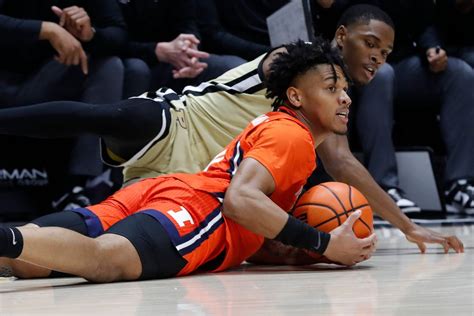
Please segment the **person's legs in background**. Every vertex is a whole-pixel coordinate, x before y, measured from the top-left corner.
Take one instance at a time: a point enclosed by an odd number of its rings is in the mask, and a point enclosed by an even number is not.
[[[449,57],[447,67],[443,72],[436,74],[429,71],[418,56],[413,56],[402,61],[394,66],[397,85],[396,94],[400,102],[412,106],[419,104],[425,104],[435,105],[441,100],[440,116],[441,120],[441,132],[447,153],[447,159],[444,179],[446,190],[445,194],[448,210],[470,212],[474,211],[474,187],[472,183],[474,176],[474,163],[469,157],[474,157],[474,130],[471,125],[474,118],[474,73],[469,65],[458,58]]]
[[[375,77],[368,85],[356,88],[357,100],[355,107],[357,112],[355,125],[359,139],[364,155],[364,162],[371,174],[380,186],[385,189],[395,202],[400,209],[405,212],[419,212],[420,208],[412,201],[407,198],[399,186],[394,144],[392,139],[393,119],[393,110],[395,79],[395,74],[393,68],[388,64],[384,64],[378,71]]]
[[[149,90],[150,87],[151,73],[150,69],[146,62],[140,59],[136,58],[123,58],[122,61],[124,65],[124,84],[123,99],[139,95]]]
[[[70,195],[58,205],[57,209],[69,209],[86,206],[92,203],[97,203],[108,196],[121,186],[120,177],[115,180],[116,184],[112,180],[110,168],[105,168],[100,156],[100,144],[98,136],[85,135],[77,138],[71,152],[70,160],[69,164],[70,168],[69,172],[72,177],[72,183],[68,186],[72,188],[72,192],[65,192]],[[100,58],[90,58],[90,66],[89,73],[83,83],[83,90],[80,101],[93,104],[104,104],[117,102],[121,100],[124,89],[124,67],[120,58],[116,57],[102,57]]]
[[[118,57],[103,57],[101,58],[89,58],[89,75],[84,75],[79,67],[62,65],[53,59],[46,63],[34,73],[23,78],[22,82],[18,82],[18,87],[11,99],[3,103],[9,106],[22,106],[42,102],[57,100],[80,100],[91,103],[99,104],[117,102],[122,98],[123,84],[123,65]],[[60,197],[72,196],[69,191],[74,190],[79,192],[83,189],[74,189],[75,187],[82,188],[87,180],[99,176],[103,171],[103,165],[100,159],[98,138],[91,136],[81,136],[74,140],[68,164],[67,176],[62,175],[61,182],[56,184],[62,191],[52,195],[59,197],[64,203],[56,203],[57,209],[65,208],[70,203]],[[71,204],[85,205],[89,203],[88,199],[81,196],[79,200]]]
[[[458,54],[455,56],[463,60],[467,63],[473,68],[474,68],[474,46],[465,46],[467,47],[462,47],[458,49]]]

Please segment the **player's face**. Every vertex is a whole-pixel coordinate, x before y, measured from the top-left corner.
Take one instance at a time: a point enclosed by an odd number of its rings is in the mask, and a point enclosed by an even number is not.
[[[334,66],[335,70],[328,64],[318,65],[318,66],[295,79],[295,86],[294,95],[288,90],[290,102],[297,106],[304,119],[312,129],[316,135],[320,135],[330,133],[334,133],[344,135],[347,131],[347,125],[351,100],[347,94],[348,84],[343,72],[339,66]]]
[[[370,20],[369,24],[357,23],[353,24],[348,27],[341,26],[336,32],[336,41],[341,51],[349,73],[353,81],[358,84],[363,85],[368,84],[374,77],[379,67],[385,63],[388,56],[393,50],[394,35],[394,30],[387,24],[381,21],[375,20]]]

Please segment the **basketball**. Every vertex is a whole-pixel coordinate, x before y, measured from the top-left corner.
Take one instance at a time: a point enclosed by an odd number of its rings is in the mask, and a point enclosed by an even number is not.
[[[319,230],[327,233],[344,223],[351,213],[359,209],[363,212],[360,217],[353,226],[353,231],[358,238],[365,238],[372,234],[373,230],[373,215],[372,210],[365,197],[358,190],[351,186],[343,183],[335,182],[326,182],[312,188],[301,195],[292,213],[295,217]]]

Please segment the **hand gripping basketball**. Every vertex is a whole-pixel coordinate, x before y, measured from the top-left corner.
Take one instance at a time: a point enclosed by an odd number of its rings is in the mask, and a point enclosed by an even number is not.
[[[376,247],[376,235],[373,234],[368,237],[361,239],[354,234],[353,227],[354,224],[361,215],[361,211],[357,210],[351,214],[347,220],[340,226],[330,232],[331,238],[328,246],[324,254],[325,257],[331,261],[340,264],[350,266],[370,258]]]
[[[312,188],[303,194],[299,199],[292,213],[293,216],[307,223],[318,230],[333,234],[339,232],[336,228],[340,227],[343,232],[348,228],[351,232],[347,231],[345,235],[350,236],[351,239],[356,238],[365,238],[373,235],[373,216],[371,208],[366,199],[358,190],[351,186],[343,183],[335,182],[326,182]],[[326,257],[327,249],[324,257],[318,254],[310,251],[306,252],[314,259],[315,263],[338,263],[351,265],[369,258],[375,247],[369,247],[361,252],[361,257],[355,258],[354,262],[343,259],[340,261]],[[357,216],[348,224],[342,228],[342,226],[357,209],[362,213]]]

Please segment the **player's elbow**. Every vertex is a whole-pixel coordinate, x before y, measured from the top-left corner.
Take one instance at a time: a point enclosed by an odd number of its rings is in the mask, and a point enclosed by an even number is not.
[[[238,223],[244,222],[246,217],[246,208],[245,206],[249,204],[247,202],[249,198],[249,194],[248,190],[244,187],[231,187],[227,191],[224,199],[223,206],[223,215],[233,220]]]

